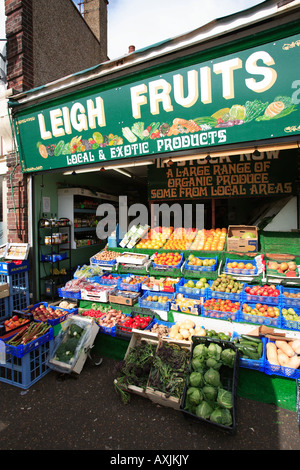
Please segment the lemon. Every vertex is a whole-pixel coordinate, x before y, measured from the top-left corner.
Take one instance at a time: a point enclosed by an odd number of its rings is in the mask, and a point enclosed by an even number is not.
[[[229,112],[230,111],[229,108],[223,108],[219,110],[213,114],[212,115],[211,117],[214,117],[216,119],[222,118],[224,115],[225,114]]]

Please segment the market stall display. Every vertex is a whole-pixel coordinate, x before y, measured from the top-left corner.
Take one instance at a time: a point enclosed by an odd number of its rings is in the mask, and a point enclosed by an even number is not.
[[[76,313],[78,318],[93,321],[98,333],[131,342],[138,331],[144,334],[143,342],[154,341],[155,352],[161,340],[180,342],[190,348],[195,338],[212,338],[232,343],[239,352],[239,366],[264,373],[290,377],[298,377],[298,368],[270,365],[267,354],[267,345],[270,340],[261,333],[251,335],[251,331],[262,326],[286,331],[286,335],[300,335],[300,287],[282,283],[287,277],[268,276],[269,268],[264,272],[263,255],[248,256],[220,251],[216,254],[220,240],[226,240],[226,231],[221,229],[214,231],[200,231],[189,234],[193,239],[188,250],[158,248],[154,246],[143,249],[136,244],[136,249],[115,250],[106,248],[91,258],[89,265],[78,266],[73,276],[59,291],[61,300],[53,305],[41,302],[27,309],[34,323],[57,327]],[[166,395],[166,390],[155,390],[149,381],[149,373],[142,388],[133,383],[122,384],[118,382],[117,388],[139,394],[165,406],[180,408],[180,399]],[[164,245],[175,231],[158,229],[153,237],[158,245],[165,236]],[[290,364],[295,365],[300,354],[298,350]],[[195,250],[191,247],[197,242],[199,247],[202,239],[202,250]],[[57,333],[51,337],[48,343],[52,344]],[[216,333],[214,322],[219,322]],[[44,347],[38,343],[37,349]]]

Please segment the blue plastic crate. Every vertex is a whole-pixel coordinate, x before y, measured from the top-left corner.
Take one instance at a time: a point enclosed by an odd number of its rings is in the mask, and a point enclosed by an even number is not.
[[[9,275],[0,274],[0,283],[8,283],[9,287],[10,294],[8,298],[9,306],[8,308],[12,311],[13,310],[20,310],[24,308],[28,305],[30,301],[29,296],[29,275],[28,271],[23,271],[19,272],[16,272]]]
[[[68,316],[68,315],[72,314],[73,315],[78,313],[78,308],[68,309],[57,306],[50,305],[46,302],[41,302],[31,306],[27,307],[27,309],[25,309],[25,313],[31,314],[31,312],[41,305],[45,305],[45,307],[50,307],[54,310],[59,310],[66,313],[63,315],[58,318],[50,319],[47,320],[47,324],[53,327],[54,326],[65,321]],[[34,318],[34,321],[38,322],[40,321]]]
[[[242,302],[243,298],[243,291],[239,293],[230,293],[212,290],[211,287],[213,281],[209,281],[209,288],[207,288],[207,294],[206,292],[207,298],[211,298],[228,299],[234,302],[238,301],[241,302]]]
[[[159,269],[163,268],[171,270],[176,269],[180,269],[183,263],[184,257],[184,256],[181,252],[181,258],[180,262],[176,265],[167,265],[157,264],[152,261],[152,265],[153,269]]]
[[[280,292],[278,296],[274,296],[255,295],[247,293],[245,290],[247,287],[251,287],[251,285],[245,284],[244,283],[243,290],[243,296],[244,302],[248,302],[263,303],[268,304],[272,306],[280,306],[282,301],[281,288],[280,286],[275,288]]]
[[[226,274],[235,275],[240,275],[240,274],[249,276],[252,275],[257,275],[258,273],[258,269],[255,260],[236,260],[228,258],[227,258],[225,262],[225,268],[224,270]],[[238,267],[228,267],[228,263],[235,263],[239,264],[240,263],[244,263],[244,265],[249,264],[250,264],[254,267],[247,269],[243,268],[236,266]]]
[[[239,322],[240,320],[241,307],[235,312],[230,312],[215,310],[201,306],[201,315],[207,317],[215,319],[218,319],[230,321]]]
[[[192,280],[186,279],[183,278],[176,286],[176,292],[181,293],[185,295],[187,295],[191,298],[193,298],[206,297],[208,292],[208,287],[201,289],[202,288],[192,287],[188,287],[187,284],[190,281],[194,282],[195,285],[197,282],[196,280]]]
[[[186,298],[196,301],[195,302],[192,306],[186,306],[176,303],[176,298],[178,294],[177,294],[175,298],[175,299],[170,302],[170,310],[188,314],[196,315],[200,315],[201,313],[201,304],[197,302],[196,304],[197,299],[199,302],[199,298],[194,298],[194,299],[190,296],[186,296]]]
[[[141,289],[141,284],[150,276],[143,276],[146,278],[141,281],[137,283],[133,284],[131,284],[128,282],[126,282],[129,278],[134,277],[136,276],[130,274],[129,275],[125,275],[125,276],[118,280],[118,289],[122,290],[126,290],[130,291],[139,292]]]
[[[22,345],[13,346],[6,343],[5,345],[7,354],[10,354],[19,358],[23,357],[24,355],[37,348],[44,343],[52,340],[54,335],[53,334],[53,329],[51,326],[50,329],[45,334],[34,340],[24,345],[20,344]]]
[[[12,309],[10,308],[9,297],[5,297],[0,299],[0,320],[5,317],[10,315]]]
[[[267,339],[264,337],[261,338],[263,346],[262,355],[260,359],[256,360],[255,360],[248,358],[242,356],[242,354],[239,355],[239,366],[245,368],[256,370],[262,372],[264,372],[265,367],[266,353],[266,343]],[[237,339],[241,336],[237,333],[233,332],[232,339]]]
[[[108,261],[98,259],[95,257],[90,258],[91,264],[99,265],[100,266],[113,267],[116,263],[117,262],[116,259]]]
[[[153,321],[149,329],[151,330],[156,324],[161,325],[163,325],[170,329],[176,323],[172,322],[164,321],[160,319],[154,317]],[[167,334],[166,337],[169,337]],[[154,334],[156,333],[154,332],[153,332]]]
[[[296,307],[300,308],[300,288],[289,288],[282,286],[281,287],[281,294],[282,306],[287,308],[292,307]],[[299,297],[288,297],[283,294],[286,293],[290,295],[299,295]]]
[[[96,276],[91,279],[92,282],[97,282],[101,285],[118,286],[118,282],[124,275],[125,274],[120,274],[110,273],[108,274],[106,273],[101,276]],[[107,277],[108,275],[112,277],[111,279],[106,279],[106,275]]]
[[[300,331],[300,308],[286,306],[281,309],[281,328],[292,330]],[[284,316],[283,311],[283,309],[289,309],[287,308],[291,308],[294,310],[295,314],[299,316],[299,318],[298,320],[294,320],[288,319]]]
[[[115,325],[112,327],[108,327],[101,325],[100,326],[98,322],[97,323],[99,327],[99,331],[103,334],[109,335],[115,337],[116,337],[117,327],[117,325]],[[106,314],[99,319],[100,320],[105,319]],[[126,316],[130,316],[130,314],[125,314]]]
[[[250,307],[254,309],[256,304],[256,302],[244,302],[241,308],[240,318],[239,322],[258,324],[267,326],[280,328],[282,325],[282,317],[280,312],[280,308],[276,305],[269,305],[275,307],[279,308],[279,313],[280,313],[278,317],[269,317],[261,315],[257,315],[249,313],[244,313],[243,310],[243,306],[245,303]],[[266,302],[263,302],[264,305],[268,305]]]
[[[27,260],[24,260],[20,261],[10,261],[0,262],[0,274],[10,275],[12,274],[16,274],[24,271],[28,271],[29,269],[29,261]]]
[[[201,260],[205,260],[209,259],[210,260],[214,260],[215,262],[213,265],[209,266],[203,266],[189,265],[188,262],[188,258],[184,263],[183,269],[184,268],[185,270],[194,271],[214,272],[217,268],[218,261],[218,257],[200,257],[196,256],[196,258]]]
[[[58,288],[58,293],[59,297],[63,298],[74,299],[81,299],[81,293],[80,291],[76,292],[72,292],[64,289],[62,288]]]
[[[35,349],[29,352],[20,358],[8,353],[6,355],[5,364],[0,364],[0,381],[23,389],[27,389],[30,387],[52,370],[47,365],[47,360],[53,349],[53,340],[50,340],[40,345]]]
[[[175,322],[171,322],[160,320],[162,319],[154,318],[152,323],[151,328],[156,324],[158,324],[166,326],[170,328],[174,325],[175,325]]]
[[[59,253],[47,254],[42,254],[41,257],[41,261],[44,262],[52,262],[61,261],[67,258],[67,252],[65,252],[58,254]]]
[[[278,365],[274,365],[269,362],[266,357],[264,371],[264,373],[268,375],[275,375],[284,377],[292,379],[299,379],[300,377],[300,368],[296,369],[291,368]],[[274,342],[269,339],[266,344],[267,345],[269,341],[270,342]]]
[[[132,336],[132,328],[130,327],[125,326],[124,324],[126,320],[124,320],[121,324],[117,324],[116,327],[116,337],[128,340],[130,340]],[[138,315],[141,317],[145,317],[149,316],[151,319],[147,326],[143,329],[139,329],[142,331],[146,331],[151,329],[154,323],[154,315],[146,313],[135,312],[131,312],[131,314],[125,316],[129,316],[133,318],[137,316]]]
[[[151,301],[146,300],[147,297],[150,296],[152,297],[156,295],[156,293],[152,291],[145,291],[145,295],[144,293],[138,300],[139,304],[140,307],[154,309],[152,310],[157,310],[169,311],[170,309],[170,304],[171,300],[175,298],[175,294],[173,293],[157,293],[157,297],[161,296],[166,297],[170,300],[165,302]]]

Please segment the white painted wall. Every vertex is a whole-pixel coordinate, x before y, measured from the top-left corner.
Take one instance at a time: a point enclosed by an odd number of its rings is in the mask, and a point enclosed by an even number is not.
[[[292,230],[296,230],[299,228],[297,222],[298,218],[297,197],[293,197],[279,212],[273,219],[264,229],[266,231],[283,231],[287,232]]]

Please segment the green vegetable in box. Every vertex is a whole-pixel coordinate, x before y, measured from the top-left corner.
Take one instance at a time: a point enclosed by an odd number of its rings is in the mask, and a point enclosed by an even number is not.
[[[233,420],[233,391],[228,389],[230,381],[229,376],[234,373],[233,368],[236,356],[236,348],[226,347],[226,342],[220,342],[208,339],[194,346],[191,360],[190,371],[187,380],[187,386],[185,399],[183,409],[197,417],[225,426],[232,426]]]
[[[209,419],[214,409],[212,405],[207,401],[203,400],[196,408],[195,412],[196,416],[197,416],[203,419]]]
[[[199,388],[191,386],[191,387],[188,388],[187,393],[187,400],[191,406],[197,406],[203,399],[203,394],[201,390]]]

